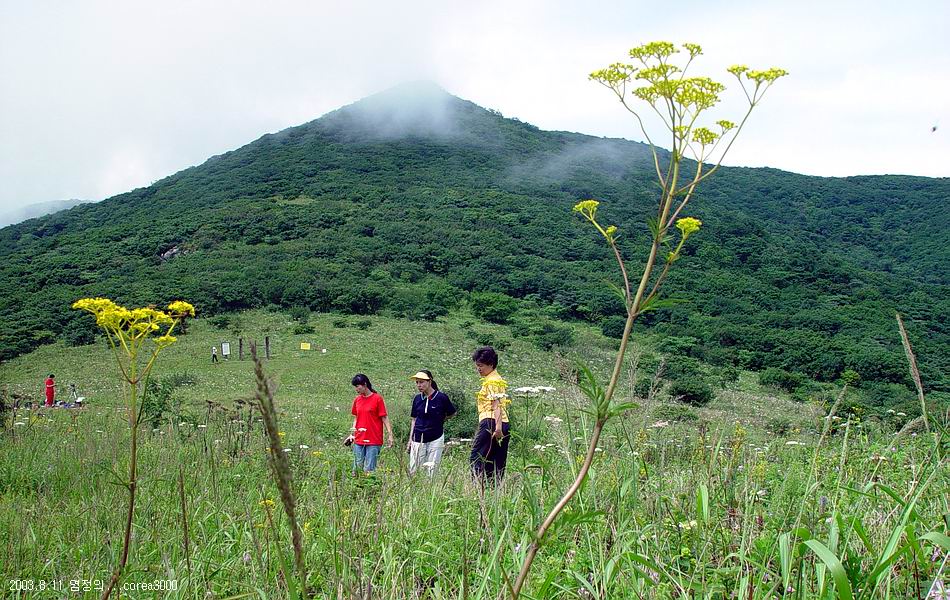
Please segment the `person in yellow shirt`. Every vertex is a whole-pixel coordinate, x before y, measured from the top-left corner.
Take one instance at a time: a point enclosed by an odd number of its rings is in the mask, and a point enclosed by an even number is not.
[[[507,383],[497,371],[498,357],[496,351],[491,347],[481,347],[471,357],[481,378],[481,387],[476,396],[476,404],[480,424],[473,440],[470,462],[474,478],[480,483],[488,482],[497,483],[502,480],[505,471],[510,435],[510,429],[507,406],[511,403],[507,391]]]

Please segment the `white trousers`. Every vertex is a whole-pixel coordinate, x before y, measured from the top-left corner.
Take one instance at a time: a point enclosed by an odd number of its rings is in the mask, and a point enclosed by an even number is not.
[[[441,460],[445,445],[444,435],[437,439],[429,442],[418,442],[410,441],[410,447],[409,468],[410,474],[416,473],[417,469],[422,468],[427,475],[432,477]]]

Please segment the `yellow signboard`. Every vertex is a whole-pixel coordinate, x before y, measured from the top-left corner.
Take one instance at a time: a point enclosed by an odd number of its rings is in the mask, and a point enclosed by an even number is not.
[[[300,350],[304,350],[308,351],[311,350],[311,344],[306,342],[301,342],[300,345]]]

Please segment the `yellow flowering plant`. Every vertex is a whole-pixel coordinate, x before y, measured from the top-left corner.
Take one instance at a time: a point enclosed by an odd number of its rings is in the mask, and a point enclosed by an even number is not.
[[[120,483],[128,490],[129,496],[124,539],[119,563],[101,598],[106,599],[116,586],[128,561],[137,485],[137,432],[141,416],[140,389],[144,388],[160,352],[177,341],[172,334],[182,319],[195,314],[194,306],[184,301],[171,302],[165,311],[150,307],[130,309],[120,306],[108,298],[82,298],[73,304],[71,308],[90,312],[95,318],[97,324],[105,333],[125,384],[125,395],[128,423],[130,430],[130,456],[128,480]]]
[[[679,260],[686,240],[700,230],[702,222],[694,217],[682,216],[698,185],[717,170],[752,112],[775,81],[788,74],[784,69],[753,70],[743,65],[732,66],[727,70],[738,82],[747,102],[745,113],[737,123],[724,119],[704,123],[707,112],[718,104],[725,85],[708,77],[691,75],[690,68],[703,51],[698,44],[686,43],[679,46],[662,41],[644,44],[628,51],[631,62],[617,62],[590,74],[590,78],[612,91],[637,121],[652,151],[653,163],[660,190],[656,214],[647,222],[653,238],[638,284],[633,287],[619,244],[618,226],[599,223],[597,214],[600,203],[594,199],[585,199],[577,203],[573,210],[594,226],[610,248],[620,269],[623,285],[618,291],[624,302],[627,318],[609,381],[605,389],[589,369],[580,364],[579,384],[582,391],[592,402],[595,421],[587,452],[574,480],[534,533],[519,574],[510,591],[513,598],[519,597],[533,562],[548,532],[587,478],[605,424],[612,417],[634,407],[629,404],[613,404],[612,399],[618,383],[629,338],[635,319],[644,312],[662,307],[658,295],[672,265]],[[651,137],[645,119],[650,114],[659,118],[669,143],[669,152],[660,152]],[[680,235],[674,246],[671,240],[677,230]],[[676,58],[685,50],[685,59],[677,63]]]

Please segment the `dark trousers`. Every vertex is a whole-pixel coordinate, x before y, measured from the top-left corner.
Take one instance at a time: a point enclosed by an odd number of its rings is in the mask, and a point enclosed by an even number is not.
[[[481,419],[473,442],[470,460],[473,475],[477,481],[500,482],[503,478],[506,465],[510,435],[510,428],[509,423],[502,423],[503,437],[499,440],[492,437],[495,427],[495,419]]]

